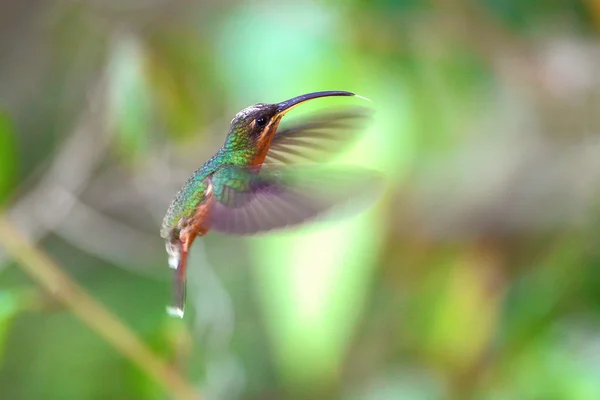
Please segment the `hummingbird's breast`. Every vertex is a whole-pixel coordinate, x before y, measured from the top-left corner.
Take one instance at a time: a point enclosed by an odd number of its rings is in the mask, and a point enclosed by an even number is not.
[[[204,200],[196,206],[191,217],[185,217],[180,220],[178,226],[179,230],[179,237],[181,241],[189,245],[190,245],[196,236],[202,236],[207,233],[210,228],[209,224],[211,204],[214,201],[212,184],[209,179],[208,184],[204,192]]]
[[[182,226],[188,226],[192,220],[196,220],[200,215],[195,217],[202,205],[206,202],[212,191],[211,185],[209,177],[218,168],[215,164],[215,157],[208,161],[190,177],[176,195],[169,207],[161,225],[161,237],[167,239],[171,238],[173,231],[182,229]]]

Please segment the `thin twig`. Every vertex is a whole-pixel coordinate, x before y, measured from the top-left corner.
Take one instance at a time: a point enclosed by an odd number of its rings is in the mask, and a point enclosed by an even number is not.
[[[43,252],[30,245],[20,232],[19,233],[4,216],[0,215],[0,243],[11,256],[20,263],[23,269],[42,286],[63,303],[79,318],[123,355],[165,387],[174,398],[188,400],[201,398],[187,382],[173,369],[149,350],[138,337],[115,316],[100,303],[86,293],[84,289],[72,280]]]

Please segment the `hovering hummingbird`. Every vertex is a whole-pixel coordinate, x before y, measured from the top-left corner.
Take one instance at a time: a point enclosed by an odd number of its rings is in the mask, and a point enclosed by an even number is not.
[[[340,150],[344,142],[351,138],[357,121],[367,116],[364,109],[325,114],[318,118],[313,118],[287,128],[278,129],[283,116],[292,109],[300,104],[313,99],[330,96],[357,96],[347,91],[323,91],[306,94],[275,104],[258,104],[245,108],[233,118],[224,144],[218,152],[191,176],[173,200],[162,223],[161,235],[166,241],[166,247],[169,257],[169,266],[175,270],[174,290],[172,303],[166,310],[173,316],[183,317],[185,301],[187,256],[195,238],[213,230],[236,235],[247,235],[300,224],[317,216],[348,200],[372,199],[380,186],[379,175],[371,171],[355,167],[334,168],[309,165]]]

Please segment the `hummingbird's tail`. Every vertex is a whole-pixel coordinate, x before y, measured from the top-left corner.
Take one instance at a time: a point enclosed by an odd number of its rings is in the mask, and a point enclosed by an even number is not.
[[[167,306],[167,313],[172,316],[183,318],[186,295],[186,273],[188,250],[189,246],[184,244],[179,240],[173,240],[167,242],[166,248],[169,255],[169,266],[174,269],[173,294],[171,305]]]

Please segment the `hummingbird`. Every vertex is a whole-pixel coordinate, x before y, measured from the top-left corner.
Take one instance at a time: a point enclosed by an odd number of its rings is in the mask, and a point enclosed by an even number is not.
[[[346,166],[342,168],[315,166],[314,163],[340,151],[344,143],[350,141],[357,121],[368,116],[364,109],[325,114],[285,128],[278,129],[284,115],[302,103],[318,98],[336,96],[359,96],[347,91],[321,91],[301,95],[279,103],[271,104],[259,103],[239,111],[232,120],[223,146],[201,168],[197,169],[175,196],[164,218],[161,229],[161,237],[165,239],[170,268],[174,269],[173,298],[166,311],[171,315],[182,318],[184,314],[188,254],[195,239],[212,230],[231,235],[250,235],[298,225],[330,211],[336,206],[351,200],[372,199],[380,187],[379,174],[364,168]]]

